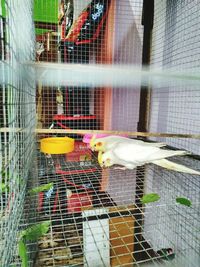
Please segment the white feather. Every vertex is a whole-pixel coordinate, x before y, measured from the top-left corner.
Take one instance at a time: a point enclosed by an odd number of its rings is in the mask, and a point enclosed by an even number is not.
[[[106,136],[108,137],[97,138],[95,139],[95,143],[100,142],[104,143],[104,151],[106,151],[112,149],[117,143],[138,144],[142,146],[159,147],[163,147],[167,145],[163,143],[151,143],[145,142],[141,140],[126,138],[128,137],[116,136]]]
[[[112,151],[114,156],[123,161],[130,162],[136,166],[140,166],[146,163],[150,163],[153,161],[179,155],[183,155],[188,154],[186,151],[182,151],[180,150],[176,151],[172,150],[164,150],[158,147],[146,146],[145,146],[138,144],[133,144],[129,143],[129,144],[122,143],[118,143],[113,147]]]
[[[133,169],[137,167],[137,166],[141,166],[147,163],[152,163],[162,167],[168,169],[176,171],[181,172],[200,175],[200,172],[191,169],[183,165],[175,163],[165,159],[166,158],[174,156],[190,154],[188,152],[179,150],[175,151],[176,150],[164,150],[158,147],[147,146],[142,144],[136,143],[135,144],[131,143],[118,142],[109,150],[102,154],[102,164],[105,166],[111,166],[116,164],[121,165],[128,169]],[[108,164],[109,161],[109,165]]]
[[[171,161],[164,159],[160,160],[154,161],[152,163],[161,167],[171,170],[175,171],[180,172],[191,174],[200,175],[200,172],[187,167],[181,164],[175,163]]]
[[[133,152],[133,146],[129,147],[129,148],[124,146],[124,144],[122,145],[118,144],[115,148],[104,153],[103,153],[102,157],[103,165],[107,166],[106,165],[107,159],[109,159],[110,165],[110,166],[115,165],[115,164],[124,166],[127,169],[133,169],[146,163],[152,163],[161,167],[171,170],[179,172],[197,175],[200,175],[200,172],[187,167],[181,164],[178,164],[168,160],[164,158],[155,160],[151,160],[152,158],[177,156],[178,155],[182,155],[189,154],[185,151],[164,150],[152,148],[150,152],[148,147],[148,149],[141,147],[134,146],[136,152],[137,150],[137,154],[133,154],[129,155],[130,151]],[[148,156],[143,153],[145,152],[149,152]],[[120,153],[118,152],[124,152],[120,155],[119,155],[115,153]],[[143,161],[142,159],[143,156]]]

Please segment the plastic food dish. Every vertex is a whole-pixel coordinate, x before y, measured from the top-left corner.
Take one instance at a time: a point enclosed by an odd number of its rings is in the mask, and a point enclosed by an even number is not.
[[[44,153],[51,154],[65,154],[73,151],[74,149],[74,139],[67,137],[52,137],[50,138],[45,138],[40,140],[40,151]]]

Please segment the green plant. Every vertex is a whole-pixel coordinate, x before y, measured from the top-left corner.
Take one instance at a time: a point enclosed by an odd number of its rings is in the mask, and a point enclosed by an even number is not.
[[[20,259],[21,259],[22,267],[27,267],[28,265],[28,256],[26,244],[26,241],[31,241],[33,242],[38,240],[38,238],[39,238],[46,234],[49,230],[51,222],[49,221],[45,221],[32,226],[31,226],[26,229],[21,231],[19,236],[18,251]]]

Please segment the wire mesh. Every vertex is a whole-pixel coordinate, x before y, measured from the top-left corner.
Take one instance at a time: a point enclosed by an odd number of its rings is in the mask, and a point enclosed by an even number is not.
[[[28,194],[24,208],[24,213],[33,221],[39,221],[51,220],[51,227],[48,233],[39,239],[37,243],[32,244],[32,255],[36,255],[32,261],[33,266],[144,266],[197,266],[199,258],[198,252],[199,248],[199,218],[198,214],[199,196],[199,180],[197,176],[178,174],[172,171],[167,171],[152,165],[140,168],[137,172],[131,171],[122,171],[114,168],[104,171],[99,167],[95,153],[89,161],[72,161],[64,155],[55,155],[50,158],[38,152],[38,179],[36,184],[29,185],[29,189],[43,184],[54,183],[50,196],[45,191],[42,199],[40,193],[33,195]],[[135,205],[135,197],[136,177],[138,186],[143,186],[143,177],[153,172],[155,177],[153,184],[148,180],[145,188],[145,192],[158,192],[161,198],[159,202],[149,203],[142,207]],[[192,200],[192,208],[182,206],[176,202],[176,197],[184,195]],[[184,158],[181,163],[198,165],[198,161],[190,158]],[[168,252],[162,252],[166,248]],[[173,159],[177,161],[178,157]]]
[[[49,62],[62,62],[70,64],[78,63],[91,64],[114,64],[133,63],[141,65],[142,47],[142,27],[141,23],[142,5],[142,1],[129,1],[120,5],[119,1],[97,0],[93,1],[53,1],[47,5],[46,1],[35,1],[35,12],[38,15],[35,17],[36,39],[38,43],[38,47],[42,46],[44,48],[38,50],[38,60]],[[52,126],[56,128],[73,126],[80,129],[107,129],[136,130],[138,117],[139,95],[139,86],[137,86],[131,91],[126,88],[121,88],[114,90],[109,87],[99,88],[84,86],[62,86],[54,87],[50,86],[45,88],[41,84],[38,88],[38,98],[37,102],[38,112],[38,127],[43,128]],[[126,121],[130,121],[128,128]],[[134,106],[131,100],[134,99]],[[48,7],[52,9],[50,13]],[[53,120],[57,123],[52,124]],[[39,8],[40,12],[36,12]]]
[[[199,133],[198,117],[199,113],[198,72],[198,32],[197,26],[199,8],[194,1],[155,1],[154,26],[152,36],[151,67],[156,67],[160,70],[170,68],[170,80],[163,84],[165,73],[141,72],[142,58],[143,28],[141,24],[143,1],[124,1],[100,0],[84,1],[58,0],[8,1],[0,3],[0,52],[2,73],[0,98],[2,105],[0,109],[1,121],[1,179],[0,258],[0,266],[21,266],[23,260],[19,256],[19,244],[20,234],[30,226],[46,221],[51,222],[48,232],[36,239],[27,241],[28,266],[86,266],[90,267],[103,266],[158,266],[197,267],[199,263],[199,204],[200,188],[198,176],[169,171],[153,165],[139,167],[135,170],[101,169],[97,161],[96,154],[92,153],[84,143],[77,142],[83,139],[83,134],[69,134],[83,149],[65,155],[51,156],[34,150],[36,143],[34,137],[34,130],[52,130],[54,136],[58,136],[56,129],[71,130],[97,130],[136,131],[138,126],[140,103],[141,84],[148,86],[151,74],[157,77],[152,83],[150,107],[148,118],[150,131],[176,133]],[[176,148],[186,149],[199,155],[198,139],[156,138]],[[194,169],[199,170],[199,158],[190,156],[172,159]],[[141,199],[145,193],[158,193],[160,197],[159,202],[142,205]],[[176,203],[177,197],[186,197],[193,205],[189,207]],[[187,71],[190,67],[190,76],[179,83],[173,81],[173,76],[183,78],[183,71]],[[34,194],[29,191],[37,186],[45,186],[50,183],[50,187]],[[67,83],[69,79],[64,80],[63,75],[76,77],[79,82]],[[120,86],[113,82],[107,84],[111,72],[117,82],[121,79]],[[53,135],[44,133],[37,135],[38,139]],[[80,85],[80,78],[84,78],[84,82]],[[131,81],[132,69],[135,76]],[[188,79],[192,81],[190,89]],[[34,36],[37,42],[34,47]]]
[[[178,70],[189,69],[194,71],[199,67],[198,60],[199,55],[198,32],[198,15],[199,8],[194,1],[155,1],[154,28],[153,27],[151,66],[161,67],[162,69],[171,68]],[[199,111],[198,107],[199,99],[199,93],[198,86],[193,86],[191,91],[189,86],[183,84],[179,87],[172,82],[167,86],[163,87],[157,86],[153,87],[151,94],[151,101],[149,115],[149,131],[168,132],[178,133],[182,132],[195,133],[199,132]],[[189,244],[191,227],[187,227],[188,215],[184,215],[181,209],[173,218],[175,224],[179,224],[175,234],[170,225],[171,220],[171,216],[166,216],[165,221],[160,232],[160,238],[154,239],[153,244],[155,247],[165,240],[164,236],[168,236],[172,235],[176,240],[177,244],[177,248],[183,248],[185,243]],[[189,180],[187,179],[178,178],[173,181],[175,189],[178,187],[182,195],[186,195],[191,198],[195,195],[198,196],[194,192],[199,186],[194,179]],[[168,138],[167,143],[173,146],[186,149],[196,154],[199,154],[199,140],[189,139]],[[151,185],[152,190],[158,189],[159,192],[165,189],[168,185],[169,181],[160,183],[160,176],[155,175],[154,171],[147,174],[147,180]],[[190,258],[189,266],[193,264],[198,266],[199,258],[199,254],[198,250],[186,250],[186,257]],[[198,218],[199,208],[198,200],[197,204],[192,212],[192,217]],[[170,214],[173,210],[163,208],[161,212]],[[183,232],[188,233],[186,238],[181,238]],[[173,191],[166,193],[166,198],[170,197]],[[150,220],[150,215],[146,219],[146,226]],[[184,256],[181,262],[183,266],[187,265],[184,261]],[[189,223],[192,227],[194,220]],[[154,138],[154,140],[159,140],[159,138]],[[197,241],[192,240],[193,244]],[[180,223],[178,219],[182,218]]]
[[[9,266],[14,254],[14,249],[17,245],[18,233],[18,228],[22,214],[25,195],[26,183],[27,179],[31,178],[30,169],[34,147],[34,135],[33,131],[35,128],[35,92],[33,70],[30,68],[26,68],[21,64],[27,61],[34,59],[34,31],[32,19],[32,5],[31,1],[23,1],[24,5],[20,6],[18,1],[1,1],[0,8],[1,41],[0,52],[1,66],[2,64],[1,75],[3,78],[8,77],[0,86],[0,97],[1,101],[0,118],[1,129],[7,127],[13,130],[9,134],[1,130],[0,135],[0,214],[0,266]],[[8,65],[9,71],[7,74],[5,68]],[[22,130],[17,132],[15,128],[19,128]]]
[[[189,69],[191,72],[198,68],[199,68],[199,36],[198,19],[199,7],[196,3],[196,1],[155,1],[155,5],[154,26],[152,36],[152,44],[151,67],[159,67],[164,70],[168,68],[179,70]],[[167,86],[163,87],[157,86],[153,87],[151,98],[151,105],[149,117],[149,131],[153,131],[173,133],[187,132],[188,133],[199,133],[199,86],[192,86],[192,88],[186,84],[182,84],[178,87],[173,81]],[[169,144],[176,147],[188,149],[194,153],[199,155],[199,140],[172,139],[174,138],[168,140]]]

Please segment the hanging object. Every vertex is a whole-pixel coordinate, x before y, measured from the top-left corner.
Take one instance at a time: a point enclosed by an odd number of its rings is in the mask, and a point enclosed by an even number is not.
[[[62,89],[58,89],[56,95],[57,110],[57,114],[59,115],[64,114],[63,103],[63,94],[61,90]]]
[[[59,7],[59,13],[58,22],[60,26],[61,24],[61,39],[64,39],[65,37],[68,33],[72,25],[73,21],[73,0],[62,0]]]
[[[65,62],[88,63],[90,54],[89,50],[89,45],[97,40],[102,32],[104,24],[106,20],[108,14],[108,10],[110,2],[110,0],[105,1],[103,0],[93,0],[82,12],[79,16],[77,20],[73,23],[67,35],[63,36],[61,33],[61,46],[60,44],[61,53],[63,56],[63,61]],[[63,29],[62,32],[63,34]]]
[[[72,42],[73,42],[77,45],[90,43],[96,40],[98,37],[105,21],[107,16],[109,3],[111,1],[97,0],[93,0],[88,6],[85,10],[83,10],[76,21],[75,21],[66,37],[65,41]]]

